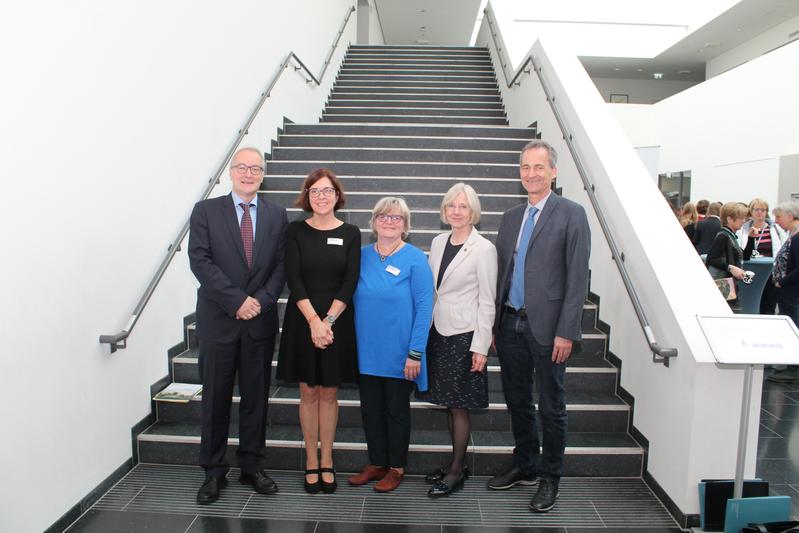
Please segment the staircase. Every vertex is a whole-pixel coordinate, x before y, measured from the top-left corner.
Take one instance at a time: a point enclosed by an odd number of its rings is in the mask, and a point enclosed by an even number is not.
[[[459,180],[473,185],[480,197],[484,214],[478,229],[493,242],[502,212],[526,199],[518,177],[519,149],[537,134],[535,128],[509,128],[488,51],[480,48],[403,46],[351,46],[319,124],[286,123],[272,149],[261,194],[288,208],[290,220],[304,216],[293,204],[306,174],[319,167],[329,167],[342,179],[348,202],[340,217],[361,228],[363,243],[370,242],[369,217],[376,200],[387,195],[404,196],[412,211],[411,243],[426,250],[434,236],[445,230],[438,213],[444,192]],[[566,396],[569,419],[565,467],[565,476],[641,477],[645,452],[629,434],[631,409],[616,393],[618,370],[607,361],[607,336],[597,329],[598,306],[586,301],[582,323],[584,335],[581,352],[570,357],[566,373]],[[200,436],[200,400],[182,404],[157,402],[157,421],[137,437],[138,457],[142,463],[198,464]],[[513,438],[501,388],[500,370],[496,355],[489,358],[489,408],[472,415],[472,440],[468,458],[474,475],[490,475],[504,470],[512,460]],[[269,400],[267,469],[304,470],[304,452],[298,420],[299,391],[296,385],[273,382]],[[412,404],[412,430],[408,473],[417,474],[448,463],[450,442],[444,410],[415,400]],[[340,413],[335,452],[335,467],[342,472],[357,471],[367,460],[357,388],[350,387],[340,390]],[[196,341],[192,324],[186,329],[187,350],[170,359],[170,376],[176,382],[199,382]],[[238,397],[234,397],[230,444],[237,444]],[[279,302],[281,317],[286,304],[285,294]],[[228,458],[235,465],[232,446]]]

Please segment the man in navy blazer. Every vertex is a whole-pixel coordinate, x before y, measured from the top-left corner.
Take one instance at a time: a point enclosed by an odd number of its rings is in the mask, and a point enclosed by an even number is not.
[[[256,194],[263,180],[264,160],[260,151],[254,148],[242,148],[233,156],[230,166],[232,193],[195,204],[190,220],[189,257],[191,269],[200,283],[197,296],[196,329],[199,342],[199,366],[202,385],[202,425],[200,463],[207,476],[197,495],[198,504],[208,504],[217,500],[229,469],[226,454],[234,380],[237,372],[241,399],[239,406],[239,444],[236,454],[242,483],[252,485],[257,492],[267,494],[277,493],[277,486],[263,470],[268,391],[275,341],[278,330],[277,300],[284,286],[284,257],[287,217],[285,209],[265,200]]]
[[[588,263],[590,252],[590,231],[584,209],[578,204],[553,193],[551,189],[557,173],[557,152],[543,140],[533,140],[522,149],[520,160],[521,183],[528,194],[528,201],[504,213],[497,236],[498,274],[494,333],[504,392],[510,415],[515,444],[513,465],[508,471],[491,479],[488,483],[490,489],[501,490],[518,485],[534,485],[538,480],[538,488],[529,505],[533,512],[546,512],[552,508],[558,495],[558,484],[563,472],[567,418],[564,399],[565,362],[572,353],[573,344],[581,339],[581,317],[588,286]],[[544,450],[540,449],[532,392],[534,375],[538,392]]]

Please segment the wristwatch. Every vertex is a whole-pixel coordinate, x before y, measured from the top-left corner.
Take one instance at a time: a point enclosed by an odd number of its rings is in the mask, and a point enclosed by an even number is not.
[[[337,317],[335,315],[329,314],[323,319],[331,325],[329,326],[333,326],[335,323]]]

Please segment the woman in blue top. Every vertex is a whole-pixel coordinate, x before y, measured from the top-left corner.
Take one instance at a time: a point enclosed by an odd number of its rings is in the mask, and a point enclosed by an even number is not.
[[[379,492],[388,492],[397,488],[402,480],[407,459],[410,436],[410,398],[415,382],[420,392],[428,389],[425,353],[432,318],[433,298],[433,278],[424,252],[403,241],[410,228],[410,211],[402,198],[387,197],[379,200],[372,213],[371,226],[377,238],[376,242],[362,248],[360,275],[354,298],[356,339],[358,347],[359,379],[361,410],[370,463],[358,474],[348,479],[351,485],[363,485],[374,480],[380,480],[373,488]]]

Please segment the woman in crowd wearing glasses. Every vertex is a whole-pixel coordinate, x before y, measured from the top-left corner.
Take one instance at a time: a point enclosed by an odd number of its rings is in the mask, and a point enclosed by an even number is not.
[[[428,346],[429,387],[427,392],[416,394],[419,399],[447,407],[448,423],[453,448],[451,462],[427,475],[425,480],[433,485],[428,492],[429,497],[446,496],[462,487],[469,473],[465,458],[470,435],[470,423],[469,410],[488,407],[488,393],[486,367],[488,351],[492,340],[492,327],[494,322],[497,275],[497,253],[495,247],[474,228],[481,215],[479,197],[471,186],[458,182],[445,194],[441,207],[441,220],[451,226],[451,231],[437,236],[432,242],[429,259],[436,286],[436,298]]]
[[[285,266],[290,294],[284,318],[279,353],[277,379],[300,383],[300,398],[299,415],[306,451],[305,491],[311,493],[336,491],[332,452],[338,417],[337,391],[341,382],[357,382],[358,373],[353,310],[351,301],[359,276],[361,248],[360,229],[337,219],[334,212],[345,204],[344,192],[338,179],[331,170],[323,168],[314,171],[306,178],[296,205],[311,213],[309,218],[292,222],[288,227]],[[321,444],[321,457],[316,444]]]
[[[419,390],[427,390],[427,379],[425,353],[433,308],[433,278],[424,253],[404,240],[410,228],[410,213],[404,199],[387,197],[379,201],[372,211],[371,226],[376,236],[376,242],[362,248],[360,276],[354,297],[356,334],[358,346],[359,380],[361,411],[368,449],[369,464],[359,473],[349,478],[351,485],[363,485],[375,480],[374,491],[389,492],[398,487],[404,475],[410,440],[410,397],[415,383]]]
[[[785,232],[768,218],[769,206],[765,200],[756,197],[750,202],[749,207],[751,219],[746,222],[738,232],[738,241],[742,249],[746,248],[750,238],[754,240],[753,257],[775,257],[785,239]],[[759,314],[774,314],[777,301],[776,289],[771,274],[765,285],[761,296]]]

